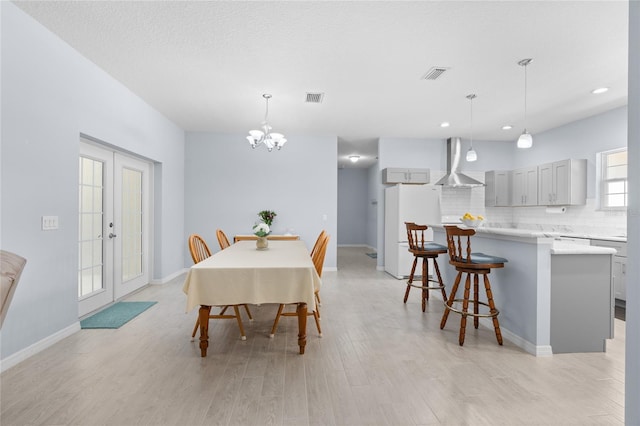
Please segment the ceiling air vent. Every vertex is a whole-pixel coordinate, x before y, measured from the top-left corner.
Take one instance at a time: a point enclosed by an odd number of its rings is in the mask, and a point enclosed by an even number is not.
[[[447,67],[432,67],[422,78],[426,80],[435,80],[442,76],[442,74],[449,70],[451,68]]]
[[[307,92],[306,95],[305,103],[322,103],[324,95],[324,93],[313,93]]]

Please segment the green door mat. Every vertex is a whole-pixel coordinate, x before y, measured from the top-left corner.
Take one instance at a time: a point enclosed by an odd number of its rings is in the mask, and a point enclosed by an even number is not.
[[[80,322],[82,329],[115,329],[119,328],[126,323],[158,302],[119,302],[91,316],[86,318]]]

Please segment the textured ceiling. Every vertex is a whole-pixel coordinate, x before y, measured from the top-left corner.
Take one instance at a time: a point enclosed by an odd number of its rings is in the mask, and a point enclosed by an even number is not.
[[[339,142],[339,165],[348,164],[346,157],[354,152],[363,156],[362,167],[375,161],[377,137],[425,138],[470,137],[470,104],[465,95],[478,94],[473,103],[474,140],[515,140],[523,127],[524,69],[516,64],[521,58],[534,58],[528,69],[528,130],[533,134],[627,104],[628,8],[627,1],[530,1],[320,2],[169,2],[48,1],[44,2],[16,2],[17,5],[185,130],[243,133],[258,126],[264,117],[263,93],[271,93],[269,122],[295,144],[295,134],[337,135]],[[451,68],[435,82],[420,79],[433,65]],[[305,104],[306,92],[324,92],[322,104]],[[599,86],[611,87],[608,93],[596,96],[589,91]],[[511,131],[500,130],[505,123],[515,125]],[[440,128],[441,121],[451,121],[451,128]]]

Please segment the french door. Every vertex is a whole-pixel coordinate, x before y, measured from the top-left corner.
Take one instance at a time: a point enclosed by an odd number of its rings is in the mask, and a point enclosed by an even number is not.
[[[79,316],[83,316],[104,306],[140,288],[149,282],[150,260],[150,164],[114,151],[81,141],[79,163],[79,259],[78,284]]]

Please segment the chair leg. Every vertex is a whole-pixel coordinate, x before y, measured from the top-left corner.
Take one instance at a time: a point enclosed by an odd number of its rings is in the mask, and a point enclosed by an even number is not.
[[[319,294],[319,292],[315,292],[316,303],[317,305],[321,305],[321,300]]]
[[[454,299],[460,283],[462,275],[461,270],[457,275],[448,300],[446,301],[446,305],[450,308],[453,304]],[[440,328],[442,329],[445,327],[450,310],[451,309],[445,308],[441,321]]]
[[[441,286],[441,290],[443,298],[443,301],[447,302],[447,298],[445,288],[438,265],[437,261],[434,257],[433,261],[434,263],[434,267],[438,281],[439,285]]]
[[[241,318],[239,308],[238,310],[238,305],[234,305],[233,307],[240,331],[241,335],[241,340],[246,340],[246,336],[244,330]]]
[[[230,306],[224,306],[221,310],[218,315],[224,315],[226,311],[229,307]]]
[[[407,286],[404,298],[404,303],[406,303],[408,299],[409,293],[411,288],[411,284],[413,281],[415,271],[417,263],[417,257],[414,257],[414,260],[407,284]]]
[[[478,274],[474,274],[474,328],[478,330],[479,324],[479,315],[478,317],[479,309],[479,288],[478,290],[479,279]]]
[[[429,291],[427,287],[429,287],[428,266],[428,258],[424,257],[422,263],[422,275],[421,279],[422,283],[422,311],[425,312],[426,304],[429,298]]]
[[[194,339],[198,329],[199,325],[199,317],[197,317],[196,320],[194,328],[192,334],[192,340],[193,342],[193,338]]]
[[[492,294],[491,288],[490,287],[490,283],[487,275],[485,273],[484,278],[484,283],[491,314],[496,314],[497,312]],[[494,329],[498,343],[501,345],[503,344],[503,341],[500,328],[499,326],[499,322],[496,315],[492,317],[493,321]]]
[[[459,345],[461,346],[464,344],[466,328],[467,313],[468,311],[469,297],[471,281],[471,274],[467,272],[467,276],[465,280],[465,286],[463,300],[462,313],[460,329],[459,336]]]
[[[272,338],[274,337],[278,324],[280,318],[282,314],[282,312],[285,306],[284,304],[280,304],[279,307],[276,317],[273,324],[270,336]]]
[[[320,323],[320,318],[317,310],[313,312],[313,314],[317,328],[318,332],[320,337],[322,337],[322,333]]]
[[[249,309],[247,304],[245,304],[243,305],[245,309],[250,321],[254,320],[253,319],[252,315]]]

